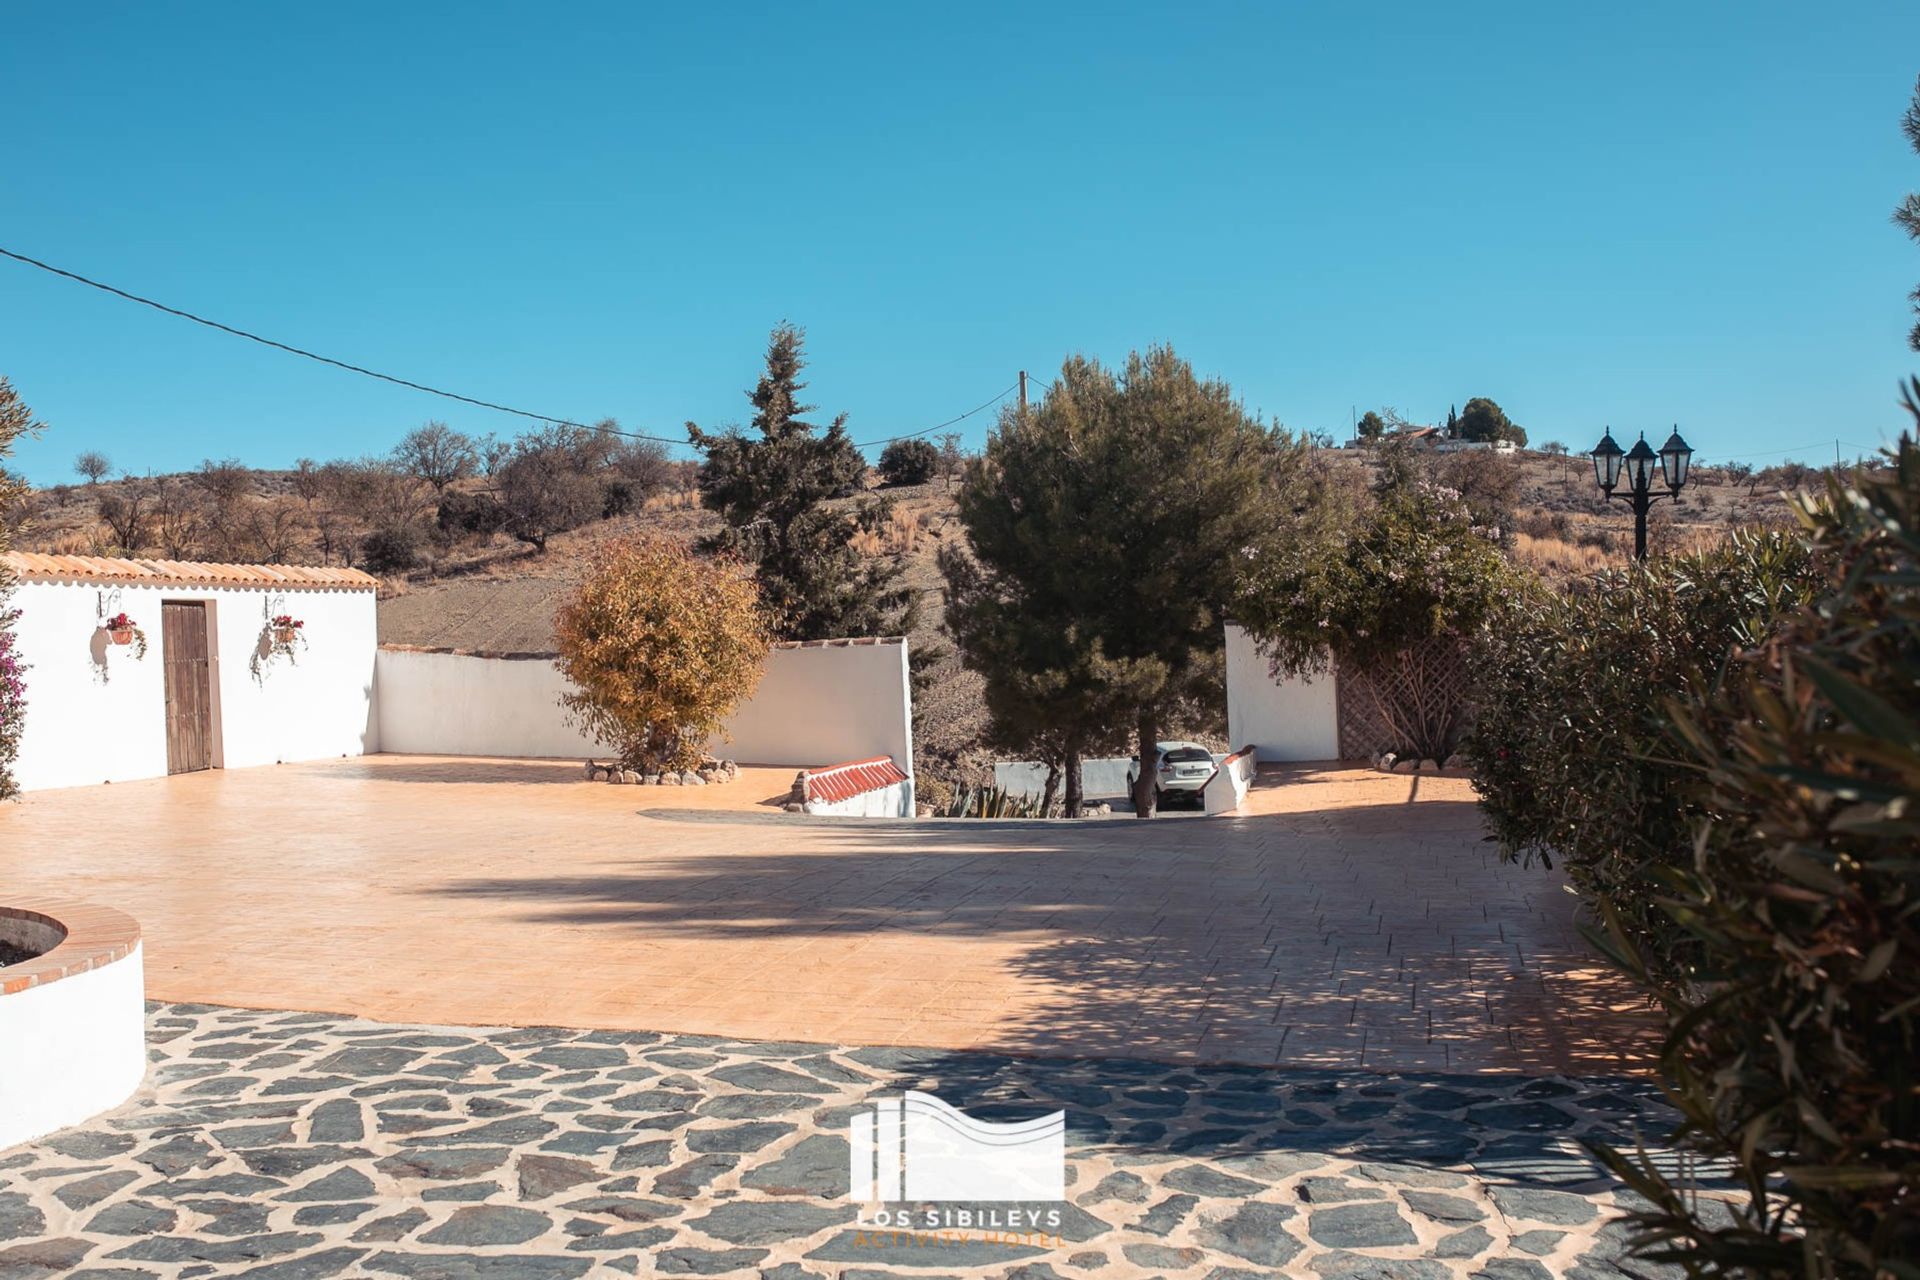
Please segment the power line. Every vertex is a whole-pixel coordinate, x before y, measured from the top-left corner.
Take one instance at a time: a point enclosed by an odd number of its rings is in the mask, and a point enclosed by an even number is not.
[[[686,439],[665,437],[610,427],[595,427],[558,416],[537,413],[457,393],[370,369],[279,341],[180,309],[53,265],[0,246],[0,255],[52,274],[189,321],[275,349],[358,374],[439,397],[548,424],[606,432],[626,438],[683,446],[689,443]],[[1002,400],[1016,388],[1011,385],[991,399],[955,417],[919,431],[855,445],[862,449],[926,435],[970,418]]]
[[[358,374],[444,398],[540,422],[586,429],[586,424],[551,415],[537,413],[449,391],[367,368],[297,347],[177,308],[86,277],[0,246],[0,255],[87,286],[198,324],[292,354]],[[616,431],[619,435],[669,444],[682,444],[686,441],[627,431]]]
[[[1835,442],[1831,440],[1823,440],[1800,446],[1777,450],[1734,455],[1719,455],[1719,461],[1727,461],[1758,457],[1769,457],[1802,452],[1812,449],[1826,448]]]
[[[948,420],[918,431],[856,444],[855,448],[864,449],[903,440],[917,438],[953,425],[975,415],[996,404],[1017,389],[1017,382],[1010,385],[990,399],[968,411]]]

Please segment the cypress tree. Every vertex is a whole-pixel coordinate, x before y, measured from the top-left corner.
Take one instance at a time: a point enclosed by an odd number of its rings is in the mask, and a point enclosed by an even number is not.
[[[725,527],[702,545],[734,554],[751,565],[780,637],[801,640],[904,633],[912,627],[911,593],[900,585],[898,566],[863,557],[852,544],[859,532],[883,525],[891,504],[865,500],[849,508],[828,506],[828,502],[860,492],[866,465],[848,437],[843,412],[822,432],[804,418],[816,407],[799,403],[804,361],[804,330],[784,323],[770,334],[765,371],[748,397],[754,408],[752,437],[735,428],[710,433],[688,422],[689,439],[704,455],[698,479],[703,504],[721,515]]]

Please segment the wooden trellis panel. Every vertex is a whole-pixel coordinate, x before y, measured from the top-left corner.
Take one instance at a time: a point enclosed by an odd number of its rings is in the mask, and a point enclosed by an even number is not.
[[[1336,688],[1339,749],[1342,760],[1372,760],[1389,751],[1405,756],[1410,746],[1380,713],[1372,691],[1376,677],[1341,668],[1338,672]],[[1424,684],[1420,694],[1430,702],[1461,713],[1466,723],[1471,719],[1469,671],[1463,649],[1424,654]],[[1416,675],[1411,658],[1406,669],[1399,673],[1397,682],[1407,685],[1397,692],[1406,697]]]

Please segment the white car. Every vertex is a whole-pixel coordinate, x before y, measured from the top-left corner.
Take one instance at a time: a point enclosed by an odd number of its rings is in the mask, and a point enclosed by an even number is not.
[[[1198,800],[1202,789],[1215,771],[1214,755],[1206,746],[1189,741],[1161,741],[1156,744],[1156,802],[1163,803],[1176,796]],[[1130,792],[1138,777],[1139,759],[1136,755],[1129,766],[1127,779]]]

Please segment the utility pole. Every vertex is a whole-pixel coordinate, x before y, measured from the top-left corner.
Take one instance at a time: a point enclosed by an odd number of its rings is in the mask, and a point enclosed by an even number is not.
[[[1028,396],[1027,389],[1028,375],[1025,370],[1020,370],[1018,375],[1019,391],[1019,418],[1022,426],[1026,425],[1028,404]]]

